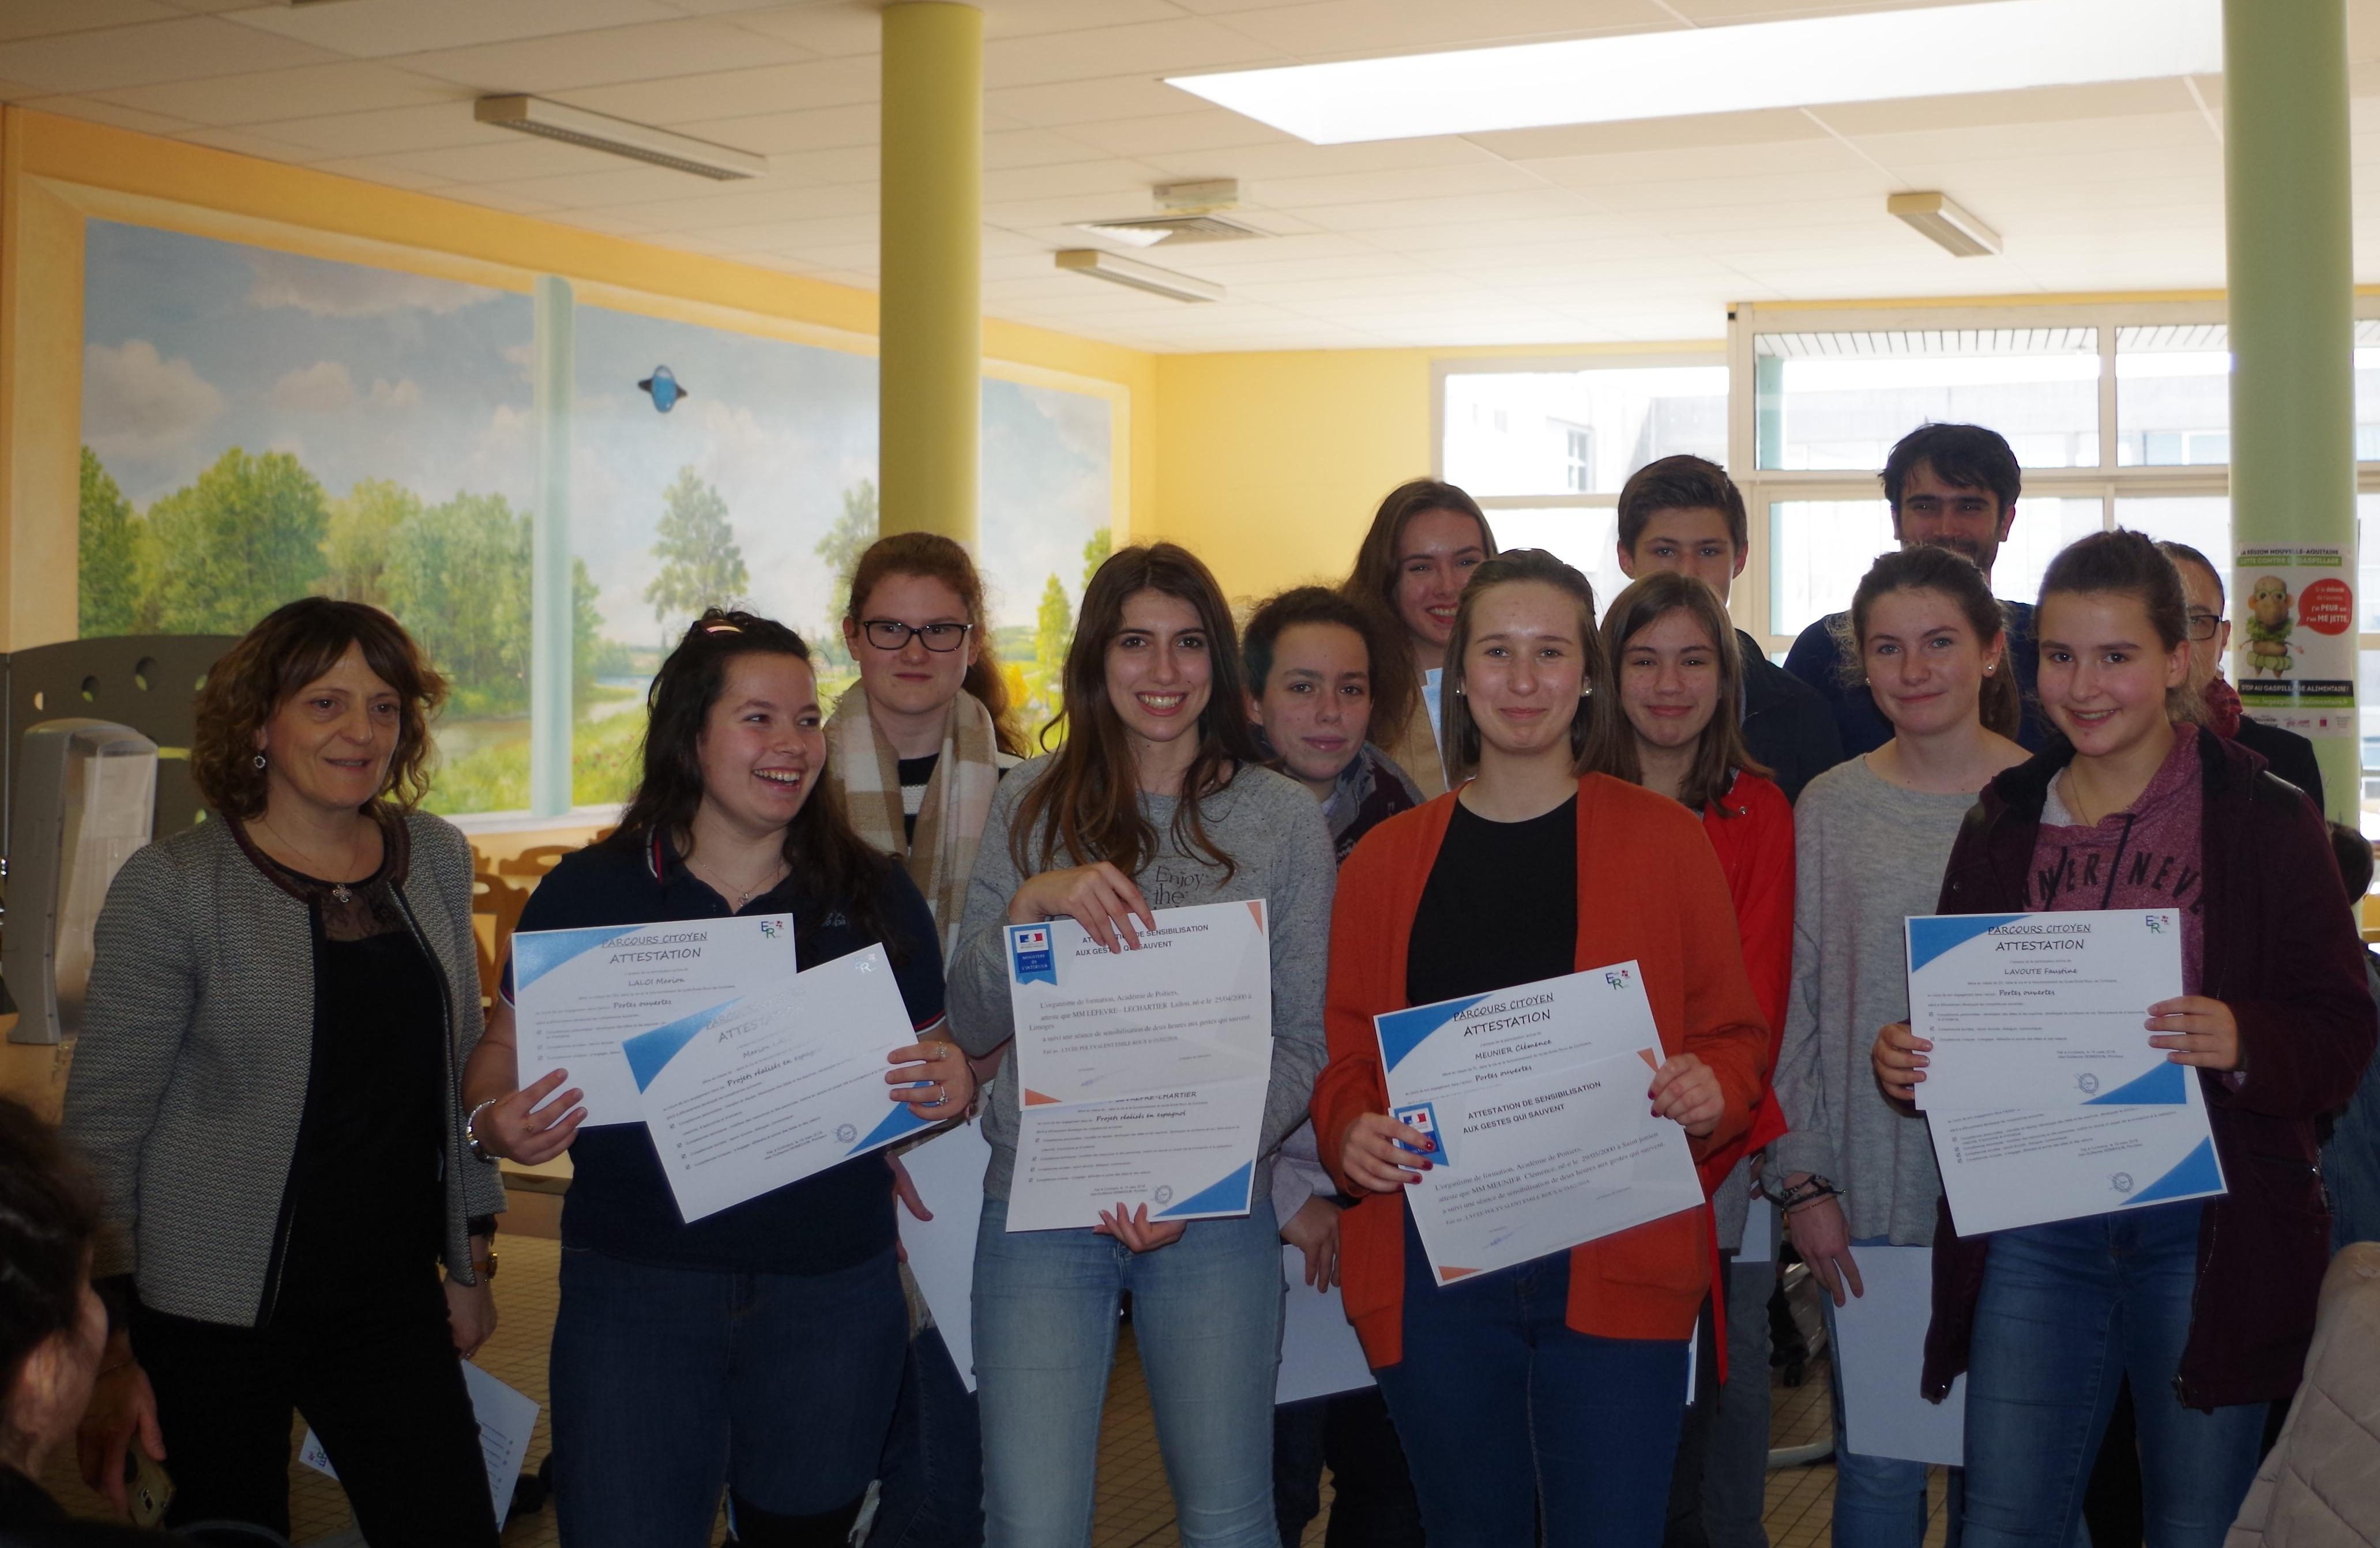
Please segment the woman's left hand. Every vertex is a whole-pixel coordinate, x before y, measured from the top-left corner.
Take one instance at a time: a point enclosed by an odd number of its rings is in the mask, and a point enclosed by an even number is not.
[[[1716,1072],[1691,1051],[1670,1056],[1656,1070],[1648,1094],[1655,1114],[1677,1121],[1692,1138],[1704,1138],[1713,1132],[1725,1110],[1724,1094]]]
[[[2240,1048],[2237,1020],[2226,1003],[2204,996],[2183,996],[2152,1004],[2145,1028],[2155,1034],[2148,1039],[2152,1046],[2168,1050],[2168,1062],[2222,1071],[2235,1070],[2240,1067]]]
[[[955,1044],[938,1038],[929,1038],[895,1050],[887,1058],[896,1067],[884,1077],[893,1088],[889,1094],[892,1100],[905,1102],[916,1117],[925,1122],[939,1122],[965,1114],[977,1090],[976,1078],[964,1053]]]
[[[463,1358],[470,1359],[496,1330],[497,1315],[492,1286],[484,1276],[477,1285],[467,1285],[450,1276],[444,1286],[449,1313],[450,1332],[455,1348]]]
[[[1135,1252],[1150,1252],[1179,1240],[1187,1227],[1184,1222],[1152,1222],[1145,1203],[1128,1214],[1120,1201],[1112,1213],[1099,1211],[1100,1224],[1093,1228],[1095,1233],[1113,1236]]]

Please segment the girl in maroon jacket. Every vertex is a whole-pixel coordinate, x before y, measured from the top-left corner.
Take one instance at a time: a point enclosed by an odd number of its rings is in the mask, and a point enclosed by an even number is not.
[[[1987,786],[1953,850],[1938,906],[1947,913],[2171,907],[2183,917],[2183,994],[2145,1008],[2148,1041],[2199,1074],[2228,1190],[2221,1198],[2160,1203],[1961,1240],[1946,1205],[1935,1246],[1935,1314],[1927,1343],[1925,1387],[1937,1400],[1967,1371],[1965,1548],[2066,1542],[2119,1385],[2128,1373],[2136,1403],[2150,1548],[2218,1546],[2255,1472],[2267,1407],[2296,1386],[2329,1248],[2313,1119],[2345,1102],[2374,1045],[2374,1010],[2321,816],[2301,792],[2265,771],[2261,758],[2187,722],[2188,625],[2180,577],[2148,538],[2120,529],[2086,538],[2060,552],[2045,577],[2037,619],[2042,707],[2063,740]],[[1882,1030],[1872,1057],[1888,1095],[1911,1098],[1931,1046],[1898,1024]]]

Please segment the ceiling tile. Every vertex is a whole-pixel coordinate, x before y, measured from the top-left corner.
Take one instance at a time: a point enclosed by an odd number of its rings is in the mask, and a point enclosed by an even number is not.
[[[393,153],[377,158],[386,163],[462,183],[492,184],[601,171],[630,164],[619,158],[578,145],[477,126],[482,131],[477,144]],[[267,126],[263,133],[280,133],[276,127]]]
[[[625,27],[587,30],[442,52],[402,55],[403,67],[489,93],[544,93],[624,82],[657,80],[697,74],[803,62],[816,55],[789,42],[711,21],[682,19]]]
[[[186,18],[0,43],[0,78],[38,85],[55,92],[83,92],[335,59],[333,52],[291,40],[262,37],[232,22],[212,18]]]
[[[1840,133],[1856,136],[1909,130],[1965,129],[2119,117],[2138,114],[2197,113],[2186,85],[2179,79],[2168,79],[2040,88],[2023,91],[1821,106],[1813,110],[1826,124]]]
[[[1578,213],[1583,205],[1579,196],[1568,190],[1544,187],[1532,191],[1454,195],[1441,198],[1373,201],[1316,208],[1306,212],[1327,229],[1354,233],[1396,230],[1409,225],[1525,218]]]
[[[709,230],[799,219],[862,215],[873,220],[879,200],[873,185],[835,186],[821,187],[781,187],[760,185],[722,186],[716,191],[699,192],[693,197],[617,208],[609,212],[616,218],[640,220],[655,230]]]
[[[500,188],[461,185],[454,185],[439,190],[435,196],[515,213],[530,214],[554,214],[557,207],[546,202],[525,198]]]
[[[1458,6],[1440,0],[1325,0],[1321,3],[1268,6],[1230,17],[1231,27],[1304,60],[1503,45],[1528,41],[1593,35],[1619,30],[1675,30],[1678,22],[1644,0],[1469,0]]]
[[[988,41],[984,52],[984,79],[987,89],[1017,88],[1129,74],[1173,74],[1206,68],[1245,67],[1294,62],[1289,56],[1229,28],[1201,18],[1185,18]]]
[[[455,103],[266,121],[249,126],[257,131],[327,156],[371,156],[451,147],[504,143],[525,137],[477,123],[468,103]]]
[[[643,123],[678,127],[684,124],[750,114],[783,113],[793,109],[842,106],[879,101],[880,70],[873,58],[819,60],[552,92],[557,101]]]
[[[1042,85],[992,89],[986,91],[986,109],[1028,125],[1052,127],[1124,118],[1212,111],[1212,104],[1148,76],[1134,75],[1069,82],[1062,85]]]
[[[872,102],[832,107],[692,120],[673,126],[676,131],[762,154],[876,146],[880,139],[881,109]]]
[[[720,23],[791,42],[820,56],[839,57],[880,53],[881,38],[880,0],[816,0],[812,3],[754,7],[747,4],[734,10],[720,10],[712,14]],[[687,0],[672,0],[684,6]]]
[[[314,159],[311,153],[286,141],[244,128],[198,127],[175,136],[183,141],[263,160],[292,163],[309,163]]]
[[[819,187],[856,183],[874,184],[879,175],[880,153],[876,146],[868,145],[822,151],[808,151],[771,155],[767,181],[773,186]]]
[[[608,164],[583,167],[565,175],[503,181],[486,185],[570,210],[644,203],[667,198],[699,181],[693,175],[638,163],[627,159],[590,153],[590,157]]]
[[[0,95],[0,100],[18,101],[31,110],[95,122],[143,133],[167,135],[199,127],[191,120],[122,105],[103,97],[47,96],[29,92],[25,99]]]
[[[1401,140],[1319,146],[1293,140],[1213,150],[1148,154],[1141,158],[1149,164],[1182,176],[1235,176],[1248,182],[1467,164],[1476,166],[1498,164],[1498,158],[1459,138],[1431,137]]]
[[[156,0],[11,0],[0,9],[0,41],[89,30],[149,21],[174,19],[184,13]]]
[[[994,0],[984,6],[987,39],[1014,38],[1139,22],[1180,19],[1190,14],[1190,8],[1166,0]]]
[[[1391,170],[1347,172],[1303,177],[1269,176],[1258,186],[1260,201],[1269,206],[1310,212],[1319,208],[1393,200],[1426,199],[1440,195],[1544,191],[1548,180],[1506,162],[1471,159],[1461,164],[1411,166]]]
[[[672,18],[676,14],[655,0],[342,0],[336,4],[266,6],[236,13],[236,19],[249,28],[303,41],[348,56],[372,57],[454,48]]]
[[[982,181],[982,200],[987,206],[1081,196],[1101,196],[1103,202],[1117,202],[1115,196],[1126,196],[1116,214],[1141,214],[1150,212],[1149,188],[1165,180],[1147,168],[1126,161],[1111,159],[1068,164],[1022,167],[986,172]]]
[[[349,61],[119,89],[93,94],[120,105],[216,127],[245,125],[273,120],[469,100],[469,94],[455,86],[373,63]]]
[[[1111,154],[1053,131],[1035,127],[986,134],[983,142],[983,164],[988,171],[1099,161]]]
[[[1827,137],[1826,128],[1800,111],[1778,110],[1709,115],[1613,124],[1592,124],[1485,133],[1466,137],[1470,141],[1505,159],[1523,162],[1551,158],[1757,145]]]
[[[375,158],[358,157],[319,161],[310,163],[314,171],[354,178],[407,190],[425,190],[446,186],[452,180],[391,164]]]
[[[1139,156],[1202,151],[1220,148],[1266,145],[1308,147],[1305,142],[1234,113],[1200,104],[1192,97],[1192,110],[1067,125],[1062,131],[1067,137],[1093,148],[1120,155]],[[1170,100],[1187,98],[1187,94],[1167,88]]]

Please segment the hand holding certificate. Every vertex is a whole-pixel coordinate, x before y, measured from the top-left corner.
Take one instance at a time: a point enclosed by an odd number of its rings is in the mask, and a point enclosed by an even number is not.
[[[1636,963],[1625,962],[1513,988],[1385,1014],[1374,1018],[1393,1119],[1431,1139],[1430,1164],[1405,1195],[1439,1284],[1568,1249],[1704,1203],[1685,1130],[1672,1118],[1653,1112],[1646,1087],[1665,1061]],[[1699,1087],[1673,1082],[1672,1107],[1699,1099]]]
[[[1911,1038],[1929,1046],[1921,1053],[1878,1054],[1878,1070],[1923,1066],[1912,1094],[1926,1115],[1953,1221],[1964,1235],[2223,1193],[2225,1187],[2198,1077],[2168,1049],[2193,1053],[2203,1013],[2162,1016],[2159,1041],[2152,1042],[2151,1011],[2216,1004],[2181,996],[2180,919],[2174,910],[2151,909],[1909,918]]]
[[[1156,911],[1135,949],[1112,950],[1071,918],[1007,926],[1005,938],[1022,1109],[1007,1228],[1027,1230],[1097,1226],[1118,1207],[1145,1224],[1247,1213],[1271,1059],[1270,957],[1264,902],[1257,900]]]

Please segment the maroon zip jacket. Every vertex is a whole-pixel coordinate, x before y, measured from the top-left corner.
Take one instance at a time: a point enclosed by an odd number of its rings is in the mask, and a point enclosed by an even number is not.
[[[2204,783],[2204,995],[2226,1002],[2237,1021],[2245,1078],[2237,1090],[2218,1074],[2199,1072],[2228,1191],[2204,1209],[2192,1322],[2173,1388],[2181,1404],[2195,1409],[2288,1398],[2298,1385],[2329,1252],[2329,1218],[2318,1169],[2315,1116],[2347,1103],[2375,1045],[2375,1010],[2364,978],[2363,957],[2321,816],[2301,791],[2267,772],[2263,758],[2226,738],[2198,736]],[[1937,907],[1942,913],[2024,913],[2027,878],[2049,782],[2074,755],[2062,744],[1996,777],[1965,821],[1949,860]],[[1926,1342],[1922,1389],[1937,1403],[1966,1367],[1989,1238],[1961,1239],[1943,1201],[1934,1243],[1933,1317]]]

